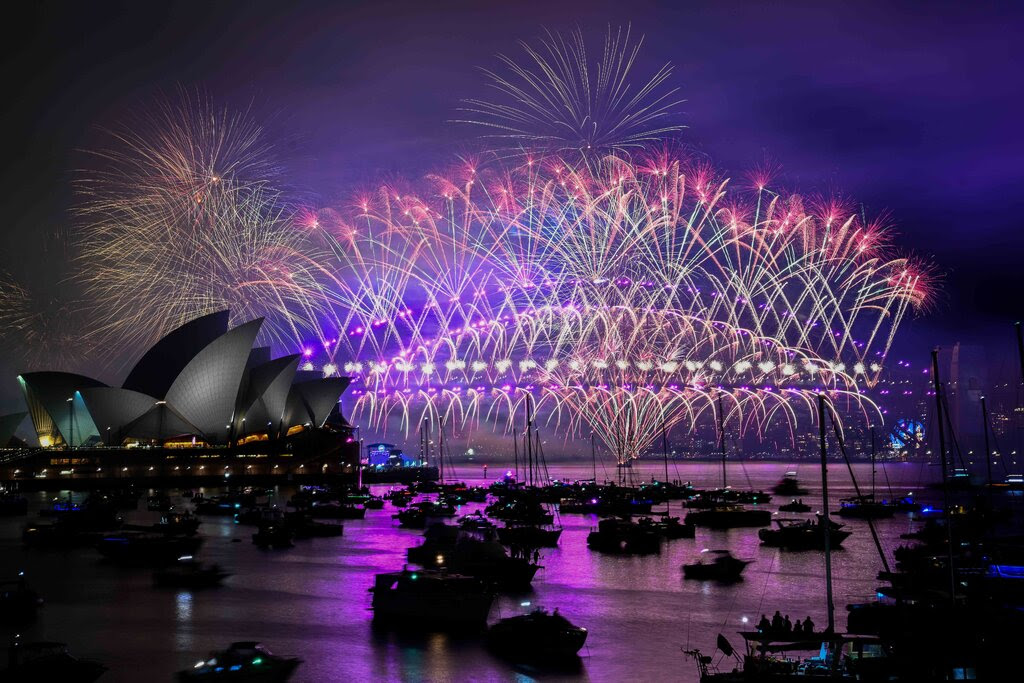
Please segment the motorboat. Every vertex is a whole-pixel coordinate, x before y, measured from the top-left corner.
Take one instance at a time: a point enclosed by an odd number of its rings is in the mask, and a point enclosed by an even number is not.
[[[289,679],[301,662],[299,658],[276,656],[261,644],[249,641],[232,643],[228,649],[210,653],[208,659],[199,661],[190,669],[178,672],[177,679],[180,683],[192,683],[200,681],[226,681],[246,683],[282,683]]]
[[[690,512],[686,515],[685,523],[715,529],[723,529],[743,527],[760,527],[769,525],[771,521],[771,512],[765,509],[755,509],[747,508],[741,505],[721,505],[712,508]]]
[[[776,529],[761,529],[758,533],[762,544],[767,546],[784,548],[790,550],[825,550],[824,520],[820,514],[815,520],[807,519],[775,519]],[[844,525],[829,520],[830,530],[829,537],[831,549],[839,548],[844,540],[850,536],[851,532],[844,529]]]
[[[445,570],[404,568],[400,571],[377,574],[372,588],[374,621],[387,622],[412,629],[429,631],[457,627],[484,627],[493,601],[493,593],[479,580],[473,577],[449,572]]]
[[[64,683],[91,683],[99,678],[108,668],[97,662],[77,658],[71,655],[66,644],[58,642],[40,642],[22,643],[16,639],[9,649],[9,664],[7,669],[0,671],[0,679],[6,683],[37,683],[53,681]]]
[[[713,580],[723,582],[732,582],[740,580],[743,571],[752,561],[738,559],[732,556],[729,550],[710,550],[704,549],[701,558],[695,563],[683,565],[684,577],[688,579],[703,580]],[[710,560],[705,562],[705,555]]]
[[[225,578],[230,577],[231,573],[224,570],[217,564],[204,564],[187,555],[178,558],[176,562],[154,572],[154,583],[158,586],[195,589],[219,586]]]
[[[487,644],[490,649],[504,657],[516,661],[539,662],[559,661],[576,658],[580,649],[584,646],[588,635],[587,629],[576,626],[559,613],[557,609],[552,613],[538,607],[529,613],[502,619],[491,626],[487,633]]]
[[[811,511],[811,507],[801,500],[794,499],[787,503],[779,506],[779,511],[782,512],[799,513]]]
[[[774,494],[789,496],[799,496],[808,494],[808,490],[800,486],[797,477],[796,471],[787,471],[784,475],[774,487],[773,490]]]
[[[126,531],[105,536],[97,542],[96,547],[100,554],[112,562],[128,565],[161,565],[171,563],[184,555],[192,555],[199,547],[202,542],[202,538],[182,536],[171,536],[156,533],[135,531]]]
[[[287,526],[281,523],[271,522],[260,523],[258,531],[251,536],[254,544],[262,548],[289,548],[293,547],[293,533]]]
[[[646,554],[659,553],[661,545],[661,536],[652,529],[642,527],[638,524],[619,519],[609,518],[600,521],[597,529],[589,533],[587,539],[588,547],[599,552],[613,554]]]

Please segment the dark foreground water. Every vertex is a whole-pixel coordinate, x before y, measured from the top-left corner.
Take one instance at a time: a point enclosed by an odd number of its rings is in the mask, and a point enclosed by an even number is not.
[[[169,681],[174,673],[235,640],[261,640],[274,652],[304,659],[293,681],[519,681],[544,680],[639,681],[695,681],[697,669],[680,651],[681,645],[711,651],[719,631],[740,645],[736,631],[779,608],[794,620],[810,615],[819,627],[825,626],[824,559],[820,552],[793,553],[759,546],[756,528],[716,532],[698,529],[697,538],[667,542],[659,555],[640,557],[605,556],[588,550],[585,540],[597,518],[564,515],[560,547],[544,551],[532,593],[498,599],[491,620],[520,612],[522,601],[559,610],[590,633],[578,672],[549,673],[512,665],[491,656],[476,639],[443,635],[402,636],[372,629],[369,589],[375,573],[401,568],[407,547],[420,543],[420,532],[398,528],[390,504],[360,521],[346,521],[343,537],[298,541],[291,550],[261,551],[251,543],[252,527],[237,526],[225,518],[205,517],[199,533],[206,541],[197,555],[235,571],[222,588],[195,592],[155,589],[149,570],[122,568],[103,562],[95,550],[55,551],[24,550],[19,539],[25,518],[0,519],[0,578],[9,578],[22,568],[47,602],[34,623],[21,631],[24,639],[69,642],[73,654],[102,661],[110,668],[100,681]],[[833,556],[837,625],[845,627],[845,604],[873,596],[880,563],[865,522],[849,521],[854,533]],[[729,548],[738,557],[755,560],[739,584],[727,586],[683,580],[680,566],[705,549]],[[730,464],[729,478],[734,486],[769,489],[787,470],[797,470],[813,507],[820,502],[819,468],[812,464]],[[924,487],[937,476],[936,468],[914,463],[878,468],[878,487],[887,494],[886,479],[900,495],[914,490],[925,501],[935,496]],[[670,476],[708,487],[720,483],[720,465],[708,463],[670,466]],[[918,526],[908,514],[876,524],[889,558],[901,534]],[[829,465],[833,502],[853,491],[845,466]],[[550,467],[552,477],[590,478],[590,467]],[[460,467],[457,475],[468,483],[483,483],[481,468]],[[156,521],[159,514],[144,511],[124,513],[128,522]],[[655,465],[634,469],[633,477],[659,476],[663,469]],[[860,485],[870,485],[869,465],[854,465]],[[56,494],[33,494],[33,514]],[[282,506],[292,491],[281,490],[276,500]],[[13,634],[8,628],[0,634],[5,641]],[[786,501],[776,496],[771,508]]]

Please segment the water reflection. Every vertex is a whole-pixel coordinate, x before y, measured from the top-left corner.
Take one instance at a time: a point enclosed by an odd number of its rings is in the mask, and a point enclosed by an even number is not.
[[[597,518],[562,515],[564,529],[558,548],[546,549],[530,597],[508,596],[497,599],[491,620],[521,612],[523,600],[559,611],[591,632],[578,669],[549,675],[494,658],[475,636],[411,635],[373,629],[369,590],[375,573],[402,567],[407,547],[421,543],[421,533],[396,527],[390,505],[359,520],[346,520],[343,537],[299,541],[292,551],[262,552],[251,543],[252,528],[233,524],[229,517],[204,517],[200,532],[205,542],[197,555],[205,562],[216,562],[234,573],[223,588],[191,593],[154,591],[148,570],[123,569],[102,562],[91,548],[67,552],[25,551],[19,539],[25,519],[0,519],[0,579],[23,568],[47,602],[40,618],[27,629],[25,638],[70,642],[74,654],[104,660],[112,669],[103,680],[167,680],[172,671],[188,667],[207,652],[240,640],[260,640],[276,653],[304,659],[294,681],[375,680],[673,680],[694,681],[697,674],[679,652],[681,644],[710,650],[719,631],[730,637],[748,621],[781,609],[795,618],[824,623],[824,556],[819,552],[790,553],[759,545],[756,528],[725,531],[698,530],[696,539],[680,539],[664,545],[660,554],[643,557],[607,556],[588,550],[585,539]],[[873,595],[880,564],[865,523],[850,521],[851,535],[834,565],[837,621],[846,624],[841,605]],[[743,581],[730,585],[683,580],[681,565],[694,560],[703,548],[731,550],[736,557],[756,560],[746,569]],[[738,484],[768,490],[792,464],[736,464],[728,478]],[[888,475],[894,489],[929,497],[920,467],[889,467]],[[672,465],[671,476],[705,486],[720,482],[720,466],[711,464]],[[890,555],[912,523],[901,515],[877,523],[885,551]],[[844,468],[830,473],[837,498],[853,492]],[[153,523],[160,514],[147,511],[144,503],[125,515],[131,523]],[[800,482],[813,490],[803,499],[816,510],[822,506],[810,468]],[[554,476],[590,478],[590,466],[572,469],[549,467]],[[478,466],[457,472],[471,483],[481,481],[482,470]],[[31,494],[36,512],[59,494]],[[282,506],[291,492],[282,488],[273,499]],[[686,513],[674,501],[672,514]],[[631,475],[643,477],[646,471],[638,467]],[[857,476],[870,481],[866,467]],[[462,513],[482,507],[469,504]],[[661,477],[660,465],[650,471]]]

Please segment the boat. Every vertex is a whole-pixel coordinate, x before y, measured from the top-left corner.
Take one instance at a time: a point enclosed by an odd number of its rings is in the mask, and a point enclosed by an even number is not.
[[[708,509],[689,512],[686,516],[684,523],[716,529],[723,529],[743,527],[760,527],[769,525],[771,521],[771,512],[764,509],[750,509],[740,505],[722,505]]]
[[[774,487],[773,491],[775,494],[788,496],[799,496],[808,494],[808,490],[800,486],[797,477],[796,471],[787,471],[784,475]]]
[[[740,580],[743,571],[752,561],[738,559],[732,556],[729,550],[710,550],[704,549],[701,558],[695,563],[682,565],[685,579],[706,580],[714,580],[722,582],[732,582]],[[703,558],[705,552],[712,560],[706,563]]]
[[[35,591],[30,588],[24,576],[24,572],[19,572],[18,579],[0,582],[0,623],[21,623],[29,621],[34,618],[38,609],[44,602]]]
[[[392,623],[418,630],[429,631],[456,627],[484,627],[493,601],[493,594],[479,579],[442,570],[427,569],[415,570],[404,568],[400,571],[376,574],[374,586],[370,590],[373,594],[372,605],[375,621]]]
[[[281,683],[288,680],[302,661],[298,658],[277,656],[257,642],[248,641],[232,643],[227,650],[211,652],[208,659],[199,661],[191,668],[177,673],[177,680],[181,683],[192,683],[198,681],[237,681],[243,683]]]
[[[194,554],[202,542],[202,538],[181,536],[171,536],[156,533],[135,531],[125,531],[119,533],[102,537],[96,544],[96,548],[105,558],[119,564],[130,565],[160,565],[172,563],[182,556]]]
[[[794,512],[798,513],[803,512],[810,512],[812,508],[801,500],[794,499],[787,503],[779,506],[779,512]]]
[[[333,501],[322,503],[315,503],[306,510],[311,517],[318,518],[343,519],[364,519],[367,508],[349,503],[340,503]]]
[[[171,512],[161,516],[159,523],[148,525],[127,524],[122,527],[124,530],[145,531],[155,532],[170,535],[179,535],[194,536],[197,532],[201,521],[196,517],[187,511],[183,513]]]
[[[703,655],[699,650],[682,650],[697,663],[700,683],[739,683],[748,681],[779,683],[802,681],[840,681],[889,680],[887,673],[892,667],[888,651],[882,640],[875,636],[844,634],[777,634],[755,631],[739,633],[746,643],[746,652],[741,657],[722,634],[718,634],[717,645],[725,656],[730,670],[720,671],[710,656]]]
[[[695,525],[688,523],[684,524],[680,522],[678,517],[671,516],[664,514],[658,520],[650,517],[643,517],[638,520],[638,525],[646,529],[650,529],[664,538],[670,540],[695,537]]]
[[[343,535],[344,527],[341,523],[321,522],[313,520],[301,512],[285,513],[284,520],[284,525],[293,532],[295,539],[305,539],[317,537],[335,537]]]
[[[775,519],[776,529],[761,529],[758,534],[762,544],[771,547],[780,547],[789,550],[825,550],[824,518],[818,514],[815,520]],[[851,532],[845,530],[843,525],[829,521],[830,527],[830,547],[834,549],[840,547],[843,541],[850,536]]]
[[[173,507],[169,496],[165,495],[154,495],[147,498],[147,511],[169,512]]]
[[[6,683],[37,683],[53,681],[64,683],[91,683],[99,678],[108,668],[97,662],[77,658],[71,655],[66,644],[57,642],[40,642],[22,643],[17,638],[9,649],[9,661],[8,668],[0,671],[0,679]]]
[[[845,518],[870,519],[879,519],[892,517],[898,509],[887,501],[876,501],[872,494],[840,499],[840,509],[832,513]]]
[[[154,572],[154,583],[159,586],[192,589],[219,586],[223,580],[232,574],[224,570],[217,564],[206,565],[187,555],[178,558],[176,562]]]
[[[588,547],[599,552],[613,554],[646,554],[659,553],[661,548],[661,536],[652,529],[642,527],[638,524],[618,519],[611,518],[600,520],[597,530],[592,531],[588,534],[587,541]]]
[[[431,522],[441,518],[455,516],[455,510],[453,506],[430,501],[422,501],[408,506],[393,517],[398,519],[400,526],[404,528],[421,529],[427,528]]]
[[[576,658],[580,649],[584,646],[588,633],[587,629],[574,625],[556,609],[552,614],[543,609],[538,608],[526,614],[502,619],[494,624],[488,629],[486,641],[489,649],[502,656],[516,661],[537,662],[553,662]]]
[[[479,510],[471,514],[464,516],[459,519],[459,528],[466,531],[491,532],[496,530],[495,524],[485,517]]]
[[[492,539],[480,539],[453,526],[434,524],[426,531],[424,544],[407,549],[407,561],[426,567],[448,570],[455,573],[474,577],[499,590],[527,590],[540,566],[530,562],[524,549],[514,549],[511,556],[502,544]]]
[[[5,493],[0,496],[0,517],[15,516],[22,516],[27,515],[28,506],[28,502],[25,497],[16,495],[11,493]]]
[[[372,509],[376,510],[383,509],[384,505],[384,499],[378,496],[370,496],[364,501],[363,505],[365,509]]]
[[[557,547],[559,538],[562,532],[560,527],[545,528],[537,525],[519,525],[509,523],[505,527],[497,529],[498,540],[505,545],[526,548]]]
[[[258,531],[251,536],[254,544],[262,548],[290,548],[294,546],[292,542],[293,536],[292,531],[284,524],[272,522],[265,522],[260,524]]]

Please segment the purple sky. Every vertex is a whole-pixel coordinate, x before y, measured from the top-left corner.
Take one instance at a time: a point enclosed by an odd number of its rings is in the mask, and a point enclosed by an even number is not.
[[[932,344],[991,337],[1010,352],[1013,321],[1020,311],[1024,238],[1020,229],[1024,144],[1021,132],[1024,5],[1005,3],[785,2],[477,2],[290,2],[100,3],[33,4],[24,23],[4,22],[5,122],[0,266],[31,279],[51,279],[60,259],[47,235],[67,224],[71,173],[96,137],[95,129],[145,104],[153,95],[182,85],[201,88],[220,103],[252,106],[279,142],[295,183],[329,204],[394,174],[414,179],[472,149],[468,131],[449,124],[459,100],[485,92],[477,66],[494,66],[496,52],[518,54],[517,39],[535,40],[543,29],[582,29],[599,42],[607,24],[633,23],[634,32],[646,34],[641,72],[671,61],[684,99],[682,140],[736,176],[768,157],[782,166],[785,186],[806,191],[838,191],[863,203],[869,215],[887,210],[900,233],[898,245],[931,257],[945,274],[944,294],[933,314],[907,323],[895,348],[921,357]]]

